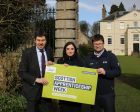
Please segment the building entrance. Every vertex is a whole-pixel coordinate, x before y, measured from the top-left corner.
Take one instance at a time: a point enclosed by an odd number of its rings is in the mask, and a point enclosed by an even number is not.
[[[134,43],[133,46],[133,52],[135,52],[139,53],[140,49],[139,51],[139,43]]]

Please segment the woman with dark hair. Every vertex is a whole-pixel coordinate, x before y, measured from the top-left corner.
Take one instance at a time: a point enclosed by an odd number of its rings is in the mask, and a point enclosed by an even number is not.
[[[63,57],[62,57],[59,59],[58,59],[57,63],[60,64],[64,64],[66,66],[80,66],[80,67],[84,66],[84,62],[82,60],[79,56],[77,52],[77,49],[74,43],[72,42],[67,42],[64,47],[63,52]],[[59,101],[60,107],[60,112],[81,112],[81,110],[82,104],[80,103],[71,102],[67,101]]]

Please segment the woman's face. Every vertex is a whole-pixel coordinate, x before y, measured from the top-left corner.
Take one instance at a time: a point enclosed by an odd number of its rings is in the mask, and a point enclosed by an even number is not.
[[[75,52],[75,49],[73,45],[71,44],[67,46],[66,49],[66,54],[69,56],[73,56]]]

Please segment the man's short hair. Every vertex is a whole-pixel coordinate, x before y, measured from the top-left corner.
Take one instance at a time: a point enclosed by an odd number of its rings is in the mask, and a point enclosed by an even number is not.
[[[36,40],[37,36],[42,37],[42,36],[46,36],[46,34],[44,30],[40,29],[36,31],[35,33],[35,37],[34,37]]]
[[[96,41],[97,41],[101,40],[104,44],[104,38],[101,34],[97,34],[93,36],[92,39],[92,43]]]

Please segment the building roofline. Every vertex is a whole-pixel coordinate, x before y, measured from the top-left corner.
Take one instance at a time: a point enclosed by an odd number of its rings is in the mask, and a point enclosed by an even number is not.
[[[115,12],[108,16],[100,20],[100,22],[113,21],[121,17],[130,13],[134,11],[140,12],[140,10],[133,10],[129,11],[119,11]]]

